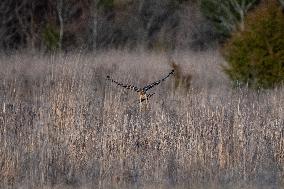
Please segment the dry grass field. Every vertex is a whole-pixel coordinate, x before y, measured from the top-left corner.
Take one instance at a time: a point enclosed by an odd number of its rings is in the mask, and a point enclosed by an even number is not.
[[[221,70],[222,59],[215,51],[201,52],[178,52],[173,54],[138,52],[110,51],[93,54],[78,53],[65,55],[33,55],[24,53],[10,56],[0,55],[0,188],[44,189],[95,188],[132,188],[159,189],[174,188],[179,189],[216,188],[247,188],[251,189],[262,188],[284,188],[284,88],[260,91],[255,91],[245,88],[233,88]],[[119,87],[105,80],[107,75],[125,83],[142,86],[158,79],[168,73],[172,68],[168,56],[178,64],[179,73],[152,89],[155,94],[150,100],[150,107],[140,112],[137,93]]]

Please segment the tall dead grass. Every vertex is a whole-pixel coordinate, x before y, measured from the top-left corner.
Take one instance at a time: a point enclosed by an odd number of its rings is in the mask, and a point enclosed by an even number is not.
[[[75,54],[48,56],[22,54],[0,57],[0,144],[0,188],[222,188],[283,188],[284,148],[284,89],[280,88],[268,91],[252,91],[248,89],[231,89],[227,80],[219,68],[223,61],[216,52],[191,53],[180,52],[170,55],[181,68],[180,72],[191,75],[190,89],[185,92],[175,88],[174,77],[153,89],[156,94],[150,99],[150,108],[140,113],[137,94],[109,83],[105,79],[107,74],[120,81],[141,86],[157,79],[171,69],[167,54],[154,54],[143,52],[130,53],[121,51],[111,51],[97,54]]]

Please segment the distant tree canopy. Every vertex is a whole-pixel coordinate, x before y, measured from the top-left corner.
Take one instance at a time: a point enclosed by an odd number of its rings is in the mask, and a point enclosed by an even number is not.
[[[130,0],[32,0],[3,0],[0,5],[0,49],[16,49],[27,48],[45,50],[53,50],[62,49],[67,50],[80,47],[85,49],[132,47],[142,45],[148,48],[152,48],[171,49],[176,48],[182,43],[182,47],[200,46],[200,49],[207,42],[202,40],[204,35],[199,35],[198,43],[192,38],[196,38],[196,33],[202,33],[203,28],[199,26],[202,19],[199,15],[198,0],[161,0],[157,1],[149,0],[142,0],[140,1]],[[197,28],[193,33],[188,28]],[[207,27],[205,32],[209,31]]]

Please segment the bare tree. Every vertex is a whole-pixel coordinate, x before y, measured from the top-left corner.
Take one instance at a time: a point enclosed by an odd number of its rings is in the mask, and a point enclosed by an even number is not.
[[[97,49],[98,45],[97,46],[98,30],[98,21],[99,17],[98,14],[98,10],[97,6],[98,0],[93,0],[91,3],[91,39],[92,43],[91,45],[92,47],[90,48],[95,49]]]
[[[239,30],[243,31],[245,26],[244,27],[245,16],[250,9],[256,4],[258,0],[201,0],[201,6],[202,10],[206,17],[214,23],[218,31],[219,32],[223,35],[227,35],[233,31]]]
[[[60,51],[62,48],[62,43],[64,31],[64,27],[63,12],[63,0],[57,0],[57,7],[56,5],[58,15],[59,25],[59,38],[58,45]]]
[[[176,34],[178,48],[187,48],[189,47],[196,50],[205,49],[212,45],[212,41],[214,40],[214,37],[210,31],[212,31],[212,25],[209,24],[202,15],[198,6],[198,4],[192,5],[193,4],[188,4],[182,8],[179,12],[180,22],[178,27],[177,36]]]
[[[257,0],[249,0],[251,1],[245,0],[238,1],[236,0],[231,0],[229,1],[235,11],[239,17],[239,21],[237,21],[238,28],[242,31],[245,29],[244,26],[244,22],[245,16],[251,7],[255,4]]]
[[[16,16],[16,19],[19,24],[20,28],[20,32],[22,36],[23,44],[26,44],[26,48],[27,47],[33,50],[35,49],[35,41],[37,36],[36,31],[36,25],[34,21],[34,10],[36,1],[32,0],[22,0],[24,1],[19,1],[19,4],[17,4],[14,11]]]
[[[10,24],[14,18],[14,14],[11,13],[11,8],[10,8],[12,3],[14,2],[10,1],[2,1],[0,5],[0,41],[0,48],[5,48],[3,47],[7,45],[7,41],[9,41],[15,34],[15,30],[11,30],[8,26],[9,22]]]

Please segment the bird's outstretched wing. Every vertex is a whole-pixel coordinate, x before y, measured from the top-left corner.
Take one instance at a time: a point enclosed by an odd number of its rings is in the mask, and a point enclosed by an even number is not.
[[[118,82],[110,78],[110,76],[107,76],[107,80],[108,80],[118,85],[119,86],[123,87],[127,89],[133,90],[137,92],[141,91],[141,89],[137,87],[132,85],[128,85],[121,83]]]
[[[166,79],[175,72],[174,71],[173,69],[168,75],[161,79],[148,85],[144,87],[143,86],[143,91],[146,91],[150,89],[159,84]]]

